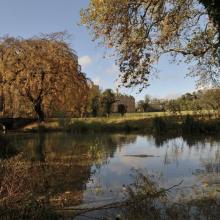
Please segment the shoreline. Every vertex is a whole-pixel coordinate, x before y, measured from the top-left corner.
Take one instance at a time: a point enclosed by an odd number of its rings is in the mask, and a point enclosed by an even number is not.
[[[213,134],[215,135],[220,133],[220,118],[209,118],[203,115],[172,115],[168,116],[158,116],[146,118],[130,118],[126,117],[116,118],[93,118],[71,119],[66,118],[62,119],[50,119],[47,121],[39,123],[40,122],[33,122],[18,129],[7,130],[10,132],[33,133],[40,132],[66,132],[75,134],[108,133],[116,133],[120,132],[125,133],[134,133],[153,134],[157,134],[161,135],[166,134],[177,134],[181,135],[186,134]]]

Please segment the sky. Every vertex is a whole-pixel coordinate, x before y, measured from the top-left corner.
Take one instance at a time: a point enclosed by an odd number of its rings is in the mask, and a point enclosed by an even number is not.
[[[115,66],[114,58],[106,56],[107,50],[99,46],[98,47],[98,42],[94,42],[89,32],[85,27],[80,25],[80,10],[88,6],[89,0],[0,0],[0,36],[8,35],[16,37],[19,36],[25,38],[31,37],[43,33],[50,33],[54,32],[67,31],[71,36],[68,41],[71,43],[71,47],[75,50],[79,58],[79,62],[82,66],[83,72],[91,79],[103,89],[110,88],[115,90],[117,77],[119,72],[117,66]],[[146,94],[158,98],[173,98],[185,93],[194,91],[196,89],[195,84],[195,79],[193,78],[186,77],[187,70],[187,66],[183,64],[178,66],[169,62],[169,58],[166,56],[161,59],[157,66],[160,71],[156,76],[152,76],[150,80],[150,86],[139,93],[137,89],[121,89],[120,92],[132,95],[138,100],[143,99]]]

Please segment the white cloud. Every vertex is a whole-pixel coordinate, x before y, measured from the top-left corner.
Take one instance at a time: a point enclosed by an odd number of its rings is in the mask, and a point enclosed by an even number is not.
[[[92,58],[90,56],[86,55],[81,57],[80,56],[78,63],[79,61],[79,63],[82,67],[83,68],[84,68],[92,63]]]

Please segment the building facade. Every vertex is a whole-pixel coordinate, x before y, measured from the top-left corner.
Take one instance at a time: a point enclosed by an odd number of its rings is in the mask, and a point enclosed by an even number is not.
[[[118,112],[118,107],[119,105],[123,105],[125,106],[128,113],[132,113],[135,112],[135,98],[132,96],[130,96],[118,94],[117,96],[116,94],[116,101],[113,105],[113,112],[116,113]]]

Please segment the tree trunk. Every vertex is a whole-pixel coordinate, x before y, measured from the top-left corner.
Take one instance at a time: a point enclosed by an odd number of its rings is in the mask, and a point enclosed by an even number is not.
[[[34,109],[38,117],[38,120],[41,122],[45,120],[45,116],[41,106],[41,102],[37,102],[34,106]]]

